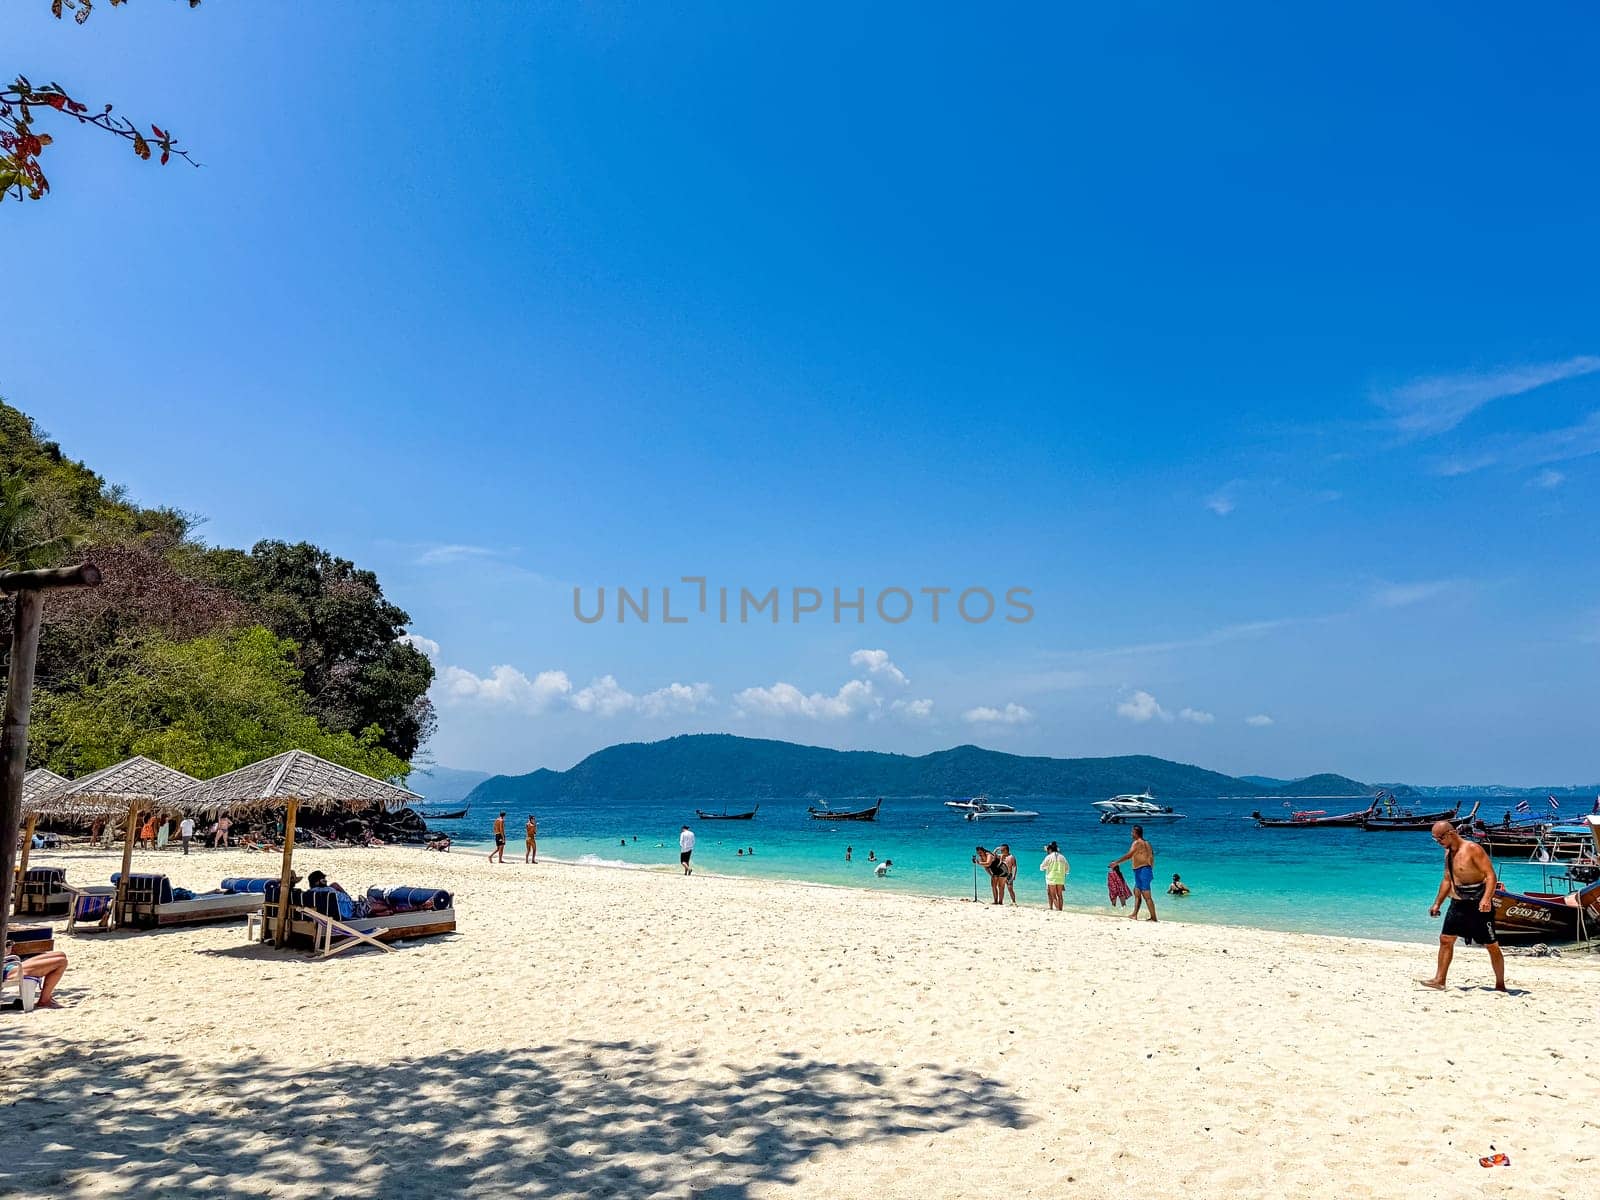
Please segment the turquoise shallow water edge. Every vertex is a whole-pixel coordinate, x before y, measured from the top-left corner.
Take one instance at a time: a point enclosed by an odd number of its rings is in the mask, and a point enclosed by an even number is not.
[[[1045,842],[1056,839],[1073,867],[1065,893],[1068,908],[1107,911],[1106,864],[1127,850],[1128,828],[1101,824],[1089,800],[1048,798],[1010,801],[1042,815],[1028,822],[967,822],[936,799],[887,799],[876,823],[821,822],[806,816],[807,799],[761,800],[757,818],[748,822],[700,821],[692,803],[610,801],[602,804],[537,807],[542,857],[676,871],[678,831],[686,822],[697,835],[695,866],[718,874],[792,880],[914,894],[970,897],[973,893],[972,848],[1009,841],[1020,863],[1018,894],[1024,904],[1044,906],[1043,876],[1037,869]],[[1358,829],[1276,830],[1258,828],[1248,815],[1258,807],[1281,814],[1278,802],[1211,798],[1159,799],[1188,815],[1183,821],[1146,829],[1156,852],[1156,898],[1161,919],[1405,941],[1432,940],[1439,926],[1427,913],[1442,872],[1442,854],[1426,833],[1368,833]],[[475,805],[464,820],[429,822],[456,838],[456,852],[489,849],[496,808]],[[525,809],[507,809],[507,867],[522,863]],[[1528,863],[1500,863],[1508,887],[1524,890],[1541,886],[1542,868]],[[1194,890],[1186,899],[1163,895],[1174,871]],[[868,852],[895,864],[887,878],[876,878]],[[1507,804],[1490,800],[1480,815],[1498,821]],[[1296,802],[1342,812],[1360,803]],[[860,798],[831,801],[836,809],[857,806]],[[749,810],[750,804],[733,803],[727,811]],[[987,884],[980,878],[977,891],[987,899]],[[700,805],[721,812],[722,803]],[[753,857],[735,853],[753,847]]]

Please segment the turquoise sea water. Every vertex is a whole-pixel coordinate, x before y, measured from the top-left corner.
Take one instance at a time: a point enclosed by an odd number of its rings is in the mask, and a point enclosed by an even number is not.
[[[1008,841],[1019,861],[1018,897],[1025,904],[1043,906],[1042,845],[1056,839],[1072,865],[1065,896],[1068,908],[1107,910],[1106,865],[1128,849],[1129,827],[1102,825],[1088,800],[1040,798],[1008,801],[1042,814],[1029,822],[967,822],[937,799],[885,800],[877,823],[821,822],[806,816],[807,799],[765,800],[751,822],[711,822],[695,819],[693,803],[626,802],[538,807],[541,857],[677,871],[678,831],[686,822],[697,835],[695,867],[708,872],[851,886],[872,890],[969,897],[973,894],[972,849]],[[1145,830],[1157,853],[1154,891],[1161,919],[1412,941],[1432,940],[1439,926],[1427,913],[1442,873],[1442,853],[1426,833],[1368,833],[1359,829],[1275,830],[1258,828],[1248,817],[1261,801],[1208,798],[1159,800],[1187,814],[1187,819]],[[456,851],[489,850],[495,809],[477,805],[463,820],[429,822],[456,838]],[[1515,890],[1539,889],[1542,868],[1524,863],[1501,863],[1504,879]],[[507,865],[522,859],[524,810],[507,810]],[[1194,890],[1187,899],[1164,895],[1174,871]],[[868,853],[894,861],[889,877],[876,879]],[[871,799],[832,800],[836,809],[869,806]],[[1487,819],[1498,820],[1505,805],[1496,800],[1482,810]],[[988,882],[978,878],[977,893],[987,900]],[[728,805],[729,811],[747,811],[754,803]],[[1355,803],[1325,802],[1341,812]],[[845,847],[853,847],[853,862],[845,863]],[[735,853],[753,847],[753,857]]]

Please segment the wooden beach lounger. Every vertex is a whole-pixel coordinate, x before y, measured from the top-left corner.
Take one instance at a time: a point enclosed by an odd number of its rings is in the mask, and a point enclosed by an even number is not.
[[[432,905],[378,916],[341,916],[337,894],[331,889],[306,890],[294,888],[290,894],[289,936],[291,943],[309,947],[318,957],[327,958],[360,945],[373,945],[387,952],[393,948],[382,943],[454,932],[457,926],[450,894],[428,889],[369,889],[368,899],[381,899],[388,903],[427,903]],[[278,888],[272,885],[260,913],[261,941],[270,940],[276,930]]]
[[[71,891],[65,881],[65,870],[57,867],[30,867],[22,878],[18,910],[20,914],[37,915],[58,915],[66,913],[71,899]]]
[[[50,926],[19,926],[10,926],[6,929],[5,940],[10,947],[9,952],[23,958],[49,952],[55,949],[53,932]]]
[[[115,916],[119,928],[152,928],[188,925],[245,917],[260,910],[263,898],[260,894],[223,892],[199,895],[179,900],[166,876],[155,874],[130,874],[121,908]]]

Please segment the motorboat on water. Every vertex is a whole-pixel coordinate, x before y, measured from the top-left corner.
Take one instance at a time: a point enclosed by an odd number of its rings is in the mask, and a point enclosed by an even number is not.
[[[1157,804],[1152,794],[1147,791],[1139,794],[1118,794],[1106,800],[1093,802],[1093,806],[1100,811],[1100,822],[1108,824],[1145,824],[1169,822],[1185,819],[1185,814],[1177,812],[1172,807]]]
[[[1015,808],[985,799],[982,803],[974,802],[966,812],[967,821],[1031,821],[1039,815],[1029,808]]]

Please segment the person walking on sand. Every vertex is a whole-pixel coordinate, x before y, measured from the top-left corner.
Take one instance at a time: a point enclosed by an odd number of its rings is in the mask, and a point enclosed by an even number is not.
[[[214,825],[212,844],[213,848],[229,848],[229,832],[231,828],[231,819],[226,816],[220,816]]]
[[[1148,906],[1150,922],[1158,921],[1152,894],[1154,851],[1150,844],[1145,840],[1142,826],[1136,825],[1132,827],[1132,843],[1128,852],[1110,864],[1113,869],[1123,862],[1131,860],[1134,871],[1134,904],[1130,919],[1137,919],[1141,904]]]
[[[505,834],[505,812],[502,811],[495,820],[493,827],[496,848],[489,853],[488,860],[493,863],[497,858],[503,864],[506,839]]]
[[[693,871],[691,864],[692,855],[695,844],[695,833],[685,824],[680,832],[680,863],[686,876],[692,875]]]
[[[526,845],[525,864],[536,864],[536,853],[537,823],[534,815],[530,813],[527,818],[525,826],[525,841]]]
[[[191,817],[185,816],[180,823],[179,832],[183,855],[188,856],[195,829],[195,822]]]
[[[1061,854],[1057,843],[1052,841],[1045,847],[1046,855],[1039,868],[1045,875],[1048,909],[1056,911],[1063,911],[1064,885],[1070,868],[1067,859]]]
[[[1461,937],[1486,947],[1495,976],[1495,990],[1506,992],[1504,960],[1493,921],[1493,902],[1498,882],[1492,859],[1478,843],[1464,839],[1450,821],[1438,821],[1432,828],[1432,837],[1445,851],[1444,875],[1430,911],[1430,917],[1438,918],[1446,896],[1450,901],[1440,936],[1436,975],[1419,983],[1436,990],[1444,990],[1456,940]]]

